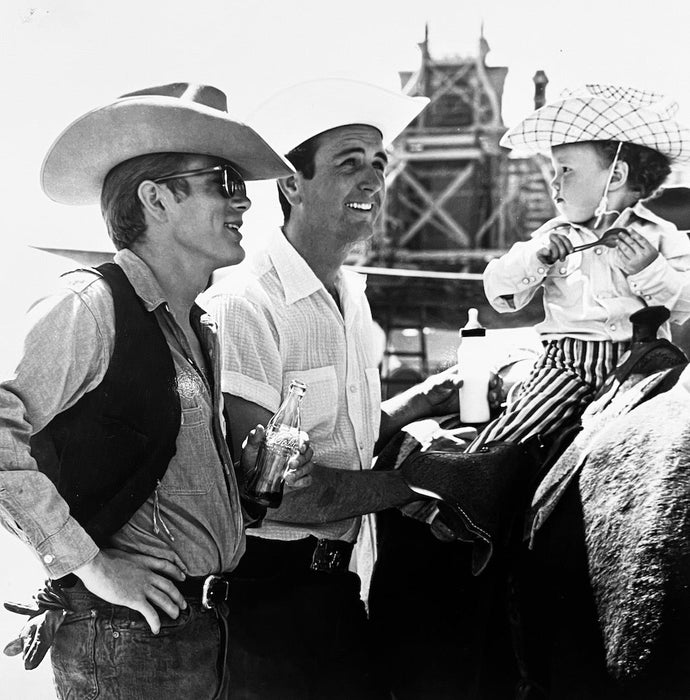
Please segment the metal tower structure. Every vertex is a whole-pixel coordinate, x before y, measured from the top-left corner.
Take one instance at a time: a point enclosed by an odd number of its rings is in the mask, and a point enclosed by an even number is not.
[[[420,47],[421,61],[417,71],[400,73],[403,92],[412,95],[424,95],[430,98],[430,104],[393,143],[387,181],[387,203],[379,222],[377,234],[369,244],[356,252],[352,263],[381,267],[407,267],[432,270],[481,272],[488,260],[506,250],[513,242],[526,236],[537,219],[546,220],[552,213],[542,171],[534,160],[514,162],[497,144],[506,129],[502,117],[503,89],[508,67],[486,65],[489,45],[481,31],[476,56],[434,59],[430,53],[428,27]],[[535,103],[543,99],[547,78],[540,70],[535,77]]]
[[[427,26],[424,41],[420,44],[421,62],[417,72],[400,74],[406,94],[429,96],[430,104],[393,144],[392,163],[387,178],[387,205],[380,222],[380,230],[363,261],[370,265],[428,267],[436,269],[472,269],[470,261],[485,254],[477,254],[477,250],[503,247],[500,219],[494,215],[500,197],[501,163],[504,158],[497,144],[505,129],[501,115],[501,100],[507,67],[487,67],[485,60],[489,48],[484,36],[480,37],[478,55],[468,58],[433,59],[430,53]]]
[[[489,327],[529,325],[539,319],[540,303],[509,317],[500,317],[485,301],[480,275],[489,260],[502,254],[517,240],[524,239],[553,214],[547,182],[549,169],[539,159],[515,159],[497,145],[506,130],[502,116],[503,89],[508,67],[486,65],[489,45],[481,31],[476,56],[435,59],[430,52],[428,26],[420,50],[421,60],[417,71],[400,74],[403,91],[409,95],[426,95],[431,102],[392,144],[388,174],[386,206],[373,239],[349,261],[370,269],[368,293],[374,317],[384,329],[388,342],[381,373],[385,391],[393,380],[387,371],[390,356],[424,377],[430,370],[424,337],[428,328],[457,328],[465,322],[467,307],[478,307],[483,323]],[[400,353],[392,338],[402,330],[419,338],[418,348]],[[543,99],[547,81],[542,71],[535,74],[535,105]],[[391,275],[376,274],[382,268],[390,268]]]

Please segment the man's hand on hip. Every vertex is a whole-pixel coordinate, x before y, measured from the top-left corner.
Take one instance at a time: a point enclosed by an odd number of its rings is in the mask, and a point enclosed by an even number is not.
[[[184,580],[185,576],[181,560],[177,563],[151,556],[131,553],[112,549],[100,551],[93,560],[72,572],[80,578],[87,589],[95,595],[112,604],[124,606],[137,611],[143,615],[155,635],[160,631],[160,619],[154,605],[173,619],[178,617],[180,610],[187,608],[187,603],[170,579]]]

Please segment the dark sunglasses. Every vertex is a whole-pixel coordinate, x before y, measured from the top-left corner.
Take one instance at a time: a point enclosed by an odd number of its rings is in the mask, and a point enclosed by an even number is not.
[[[236,193],[246,197],[246,186],[242,177],[229,165],[219,165],[212,167],[196,170],[173,173],[153,180],[153,182],[158,183],[174,179],[178,179],[191,177],[218,172],[222,173],[222,184],[224,196],[231,199]]]

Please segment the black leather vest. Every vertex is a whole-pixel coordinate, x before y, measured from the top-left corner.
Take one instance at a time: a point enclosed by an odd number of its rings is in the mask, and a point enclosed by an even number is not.
[[[32,438],[31,450],[40,470],[49,477],[70,507],[71,514],[100,546],[105,545],[108,537],[122,527],[153,492],[175,453],[181,414],[180,402],[176,387],[176,375],[171,352],[153,313],[148,312],[121,268],[112,262],[96,268],[112,289],[115,314],[115,346],[105,377],[98,387],[84,395],[75,405],[58,415],[41,431]]]

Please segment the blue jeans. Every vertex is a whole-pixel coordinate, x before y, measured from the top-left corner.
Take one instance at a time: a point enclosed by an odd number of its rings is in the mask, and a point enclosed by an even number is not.
[[[124,607],[111,605],[90,593],[80,583],[65,591],[73,612],[68,613],[56,636],[51,652],[56,691],[60,700],[88,700],[94,698],[121,700],[172,700],[176,698],[211,699],[217,689],[219,676],[217,666],[219,655],[220,633],[215,611],[203,609],[199,601],[188,601],[188,606],[175,621],[159,611],[162,625],[158,635],[153,635],[141,614]]]

